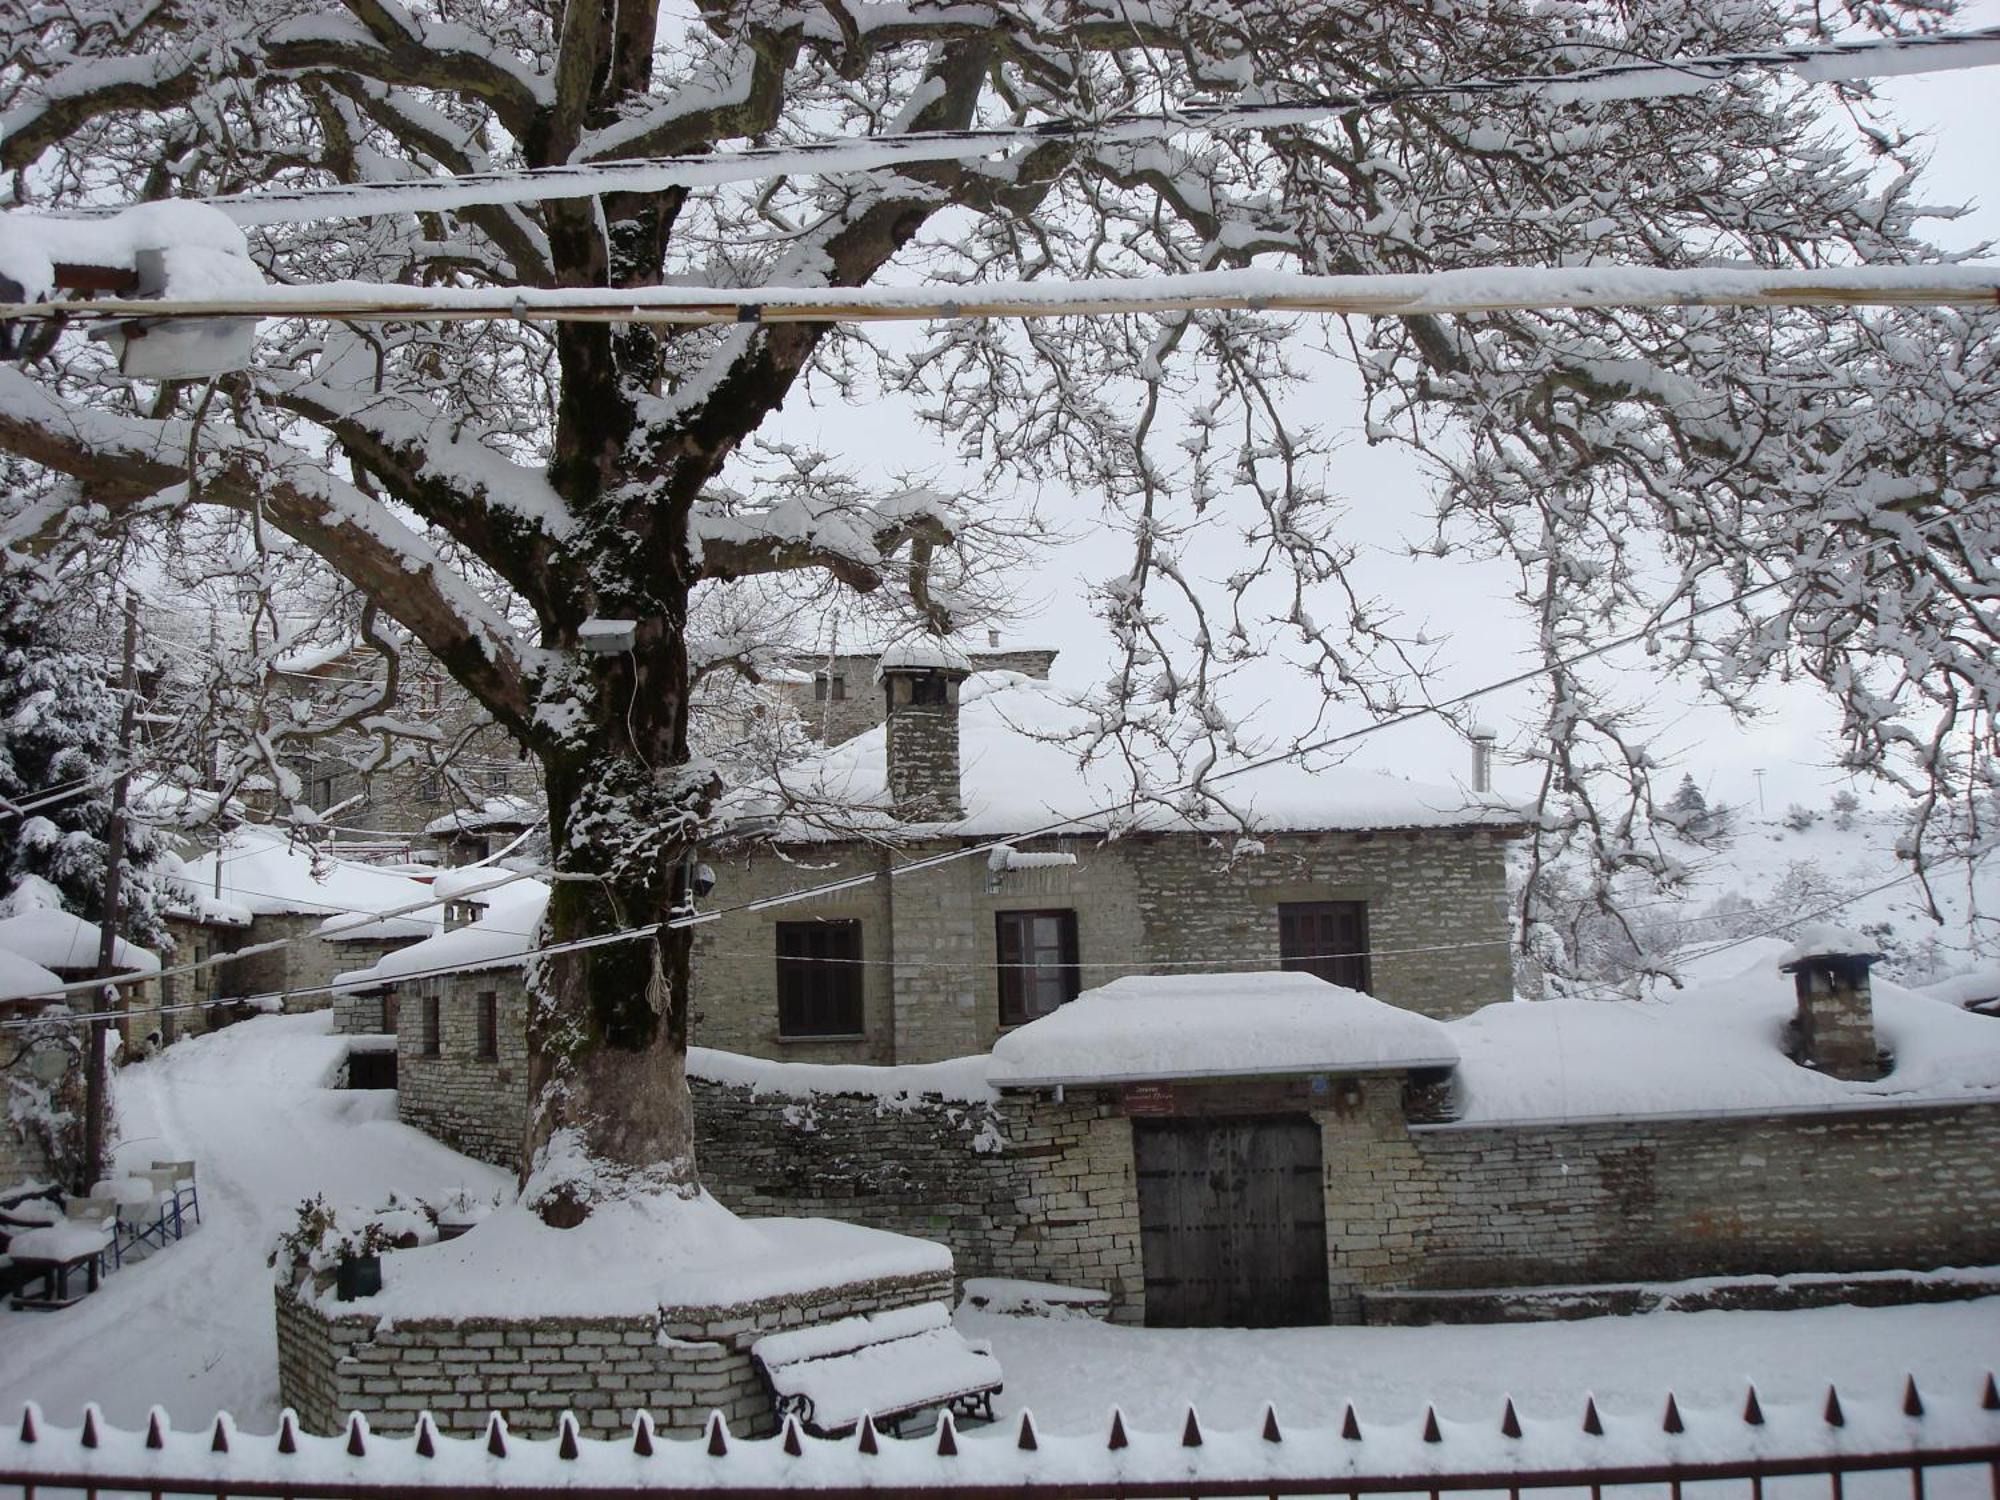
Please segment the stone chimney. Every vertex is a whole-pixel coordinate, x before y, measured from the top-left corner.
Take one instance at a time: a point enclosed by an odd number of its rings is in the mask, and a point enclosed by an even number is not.
[[[895,817],[910,822],[948,821],[963,816],[960,792],[959,690],[971,671],[970,661],[956,645],[934,636],[917,635],[887,647],[877,662],[877,676],[883,688],[886,708],[886,782]]]
[[[1815,926],[1802,933],[1799,942],[1780,964],[1781,971],[1794,975],[1798,1008],[1791,1025],[1791,1052],[1795,1061],[1842,1080],[1869,1081],[1881,1077],[1885,1069],[1876,1037],[1869,969],[1883,955],[1870,950],[1865,939],[1835,927]]]

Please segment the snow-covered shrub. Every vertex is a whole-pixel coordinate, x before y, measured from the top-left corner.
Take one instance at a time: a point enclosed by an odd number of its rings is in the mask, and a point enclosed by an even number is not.
[[[1852,831],[1861,805],[1858,795],[1850,789],[1843,789],[1832,798],[1833,817],[1832,822],[1834,828],[1841,831]]]
[[[293,1227],[281,1234],[267,1259],[281,1284],[294,1288],[309,1277],[316,1294],[330,1286],[341,1261],[437,1242],[440,1209],[423,1201],[403,1202],[392,1193],[384,1207],[373,1211],[351,1208],[337,1211],[321,1194],[300,1202]]]
[[[84,1170],[85,1074],[79,1028],[69,1022],[69,1007],[53,1004],[9,1042],[16,1047],[5,1074],[4,1096],[0,1100],[11,1128],[41,1152],[47,1176],[63,1184],[81,1180]],[[36,1075],[35,1060],[53,1052],[67,1056],[66,1067],[52,1083]]]
[[[1796,832],[1806,831],[1819,821],[1818,813],[1796,802],[1789,805],[1781,820],[1782,824],[1786,829]]]

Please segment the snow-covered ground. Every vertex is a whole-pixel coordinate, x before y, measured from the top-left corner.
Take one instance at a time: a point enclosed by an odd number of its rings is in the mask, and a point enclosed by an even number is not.
[[[1673,1313],[1557,1324],[1471,1328],[1163,1331],[961,1312],[964,1331],[993,1340],[1007,1377],[1001,1413],[1031,1408],[1046,1432],[1099,1433],[1114,1402],[1139,1426],[1172,1426],[1192,1401],[1214,1426],[1249,1424],[1268,1400],[1301,1424],[1332,1421],[1351,1397],[1366,1421],[1411,1421],[1432,1401],[1447,1419],[1493,1421],[1509,1393],[1527,1416],[1571,1417],[1591,1390],[1607,1412],[1655,1413],[1668,1387],[1694,1405],[1736,1403],[1748,1379],[1771,1401],[1816,1401],[1830,1380],[1856,1400],[1891,1399],[1911,1371],[1926,1390],[1975,1389],[2000,1347],[2000,1297],[1947,1305],[1773,1313]],[[334,1203],[379,1203],[391,1192],[436,1198],[507,1191],[506,1175],[458,1156],[389,1118],[390,1095],[325,1089],[345,1047],[323,1014],[259,1019],[187,1042],[118,1075],[123,1159],[193,1156],[200,1164],[204,1225],[182,1241],[109,1277],[101,1293],[54,1314],[0,1312],[0,1414],[32,1397],[58,1422],[75,1423],[84,1400],[97,1400],[116,1424],[139,1424],[155,1402],[182,1428],[229,1408],[247,1428],[270,1431],[278,1414],[268,1250],[300,1199],[322,1192]]]

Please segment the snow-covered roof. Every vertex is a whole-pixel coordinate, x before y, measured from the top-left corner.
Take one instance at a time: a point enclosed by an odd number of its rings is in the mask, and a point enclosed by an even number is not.
[[[110,216],[62,217],[19,211],[0,213],[0,272],[21,284],[29,301],[46,299],[54,290],[54,266],[62,264],[133,270],[139,250],[164,250],[167,291],[176,298],[195,300],[263,290],[265,280],[249,258],[243,230],[221,210],[193,201],[163,201],[132,206]]]
[[[43,906],[0,919],[0,947],[49,970],[83,970],[95,968],[102,936],[100,927],[70,913]],[[114,940],[113,963],[119,973],[156,973],[161,966],[157,955],[120,937]]]
[[[1786,1025],[1797,1009],[1794,986],[1765,955],[1738,975],[1647,1000],[1558,1000],[1494,1004],[1448,1026],[1462,1059],[1455,1075],[1462,1124],[1810,1109],[1884,1101],[1922,1102],[2000,1097],[2000,1025],[1875,976],[1871,989],[1878,1039],[1893,1055],[1893,1069],[1882,1079],[1850,1083],[1798,1065],[1785,1052]]]
[[[525,826],[538,820],[542,814],[542,806],[533,799],[509,795],[497,795],[486,799],[478,809],[463,809],[441,816],[425,825],[424,833],[435,836],[474,831],[496,827]]]
[[[988,1079],[997,1087],[1100,1084],[1133,1081],[1360,1072],[1450,1066],[1459,1058],[1449,1033],[1440,1022],[1300,972],[1130,976],[1114,980],[1003,1037],[994,1048]]]
[[[522,877],[514,870],[501,865],[478,864],[450,867],[437,871],[431,882],[432,892],[442,901],[489,904],[501,891],[520,883]]]
[[[525,878],[493,892],[482,919],[388,954],[372,966],[338,975],[334,981],[336,994],[361,991],[416,975],[467,972],[521,966],[531,948],[550,890],[540,881]]]
[[[2000,998],[2000,962],[1990,962],[1917,989],[1918,994],[1956,1006],[1974,1006]]]
[[[1112,829],[1250,831],[1350,830],[1520,825],[1524,810],[1496,795],[1410,782],[1391,775],[1318,761],[1288,761],[1214,783],[1213,795],[1241,818],[1215,804],[1191,809],[1148,804],[1105,815],[1125,797],[1121,770],[1100,763],[1084,767],[1063,739],[1083,729],[1085,717],[1054,684],[1009,671],[974,674],[960,691],[961,820],[935,824],[903,824],[893,817],[886,785],[886,728],[880,724],[807,761],[783,779],[798,804],[837,811],[781,818],[772,835],[781,841],[812,842],[920,829],[925,835],[1005,836],[1043,829],[1072,831]],[[779,795],[770,784],[759,784],[735,793],[736,810],[747,819]],[[1158,779],[1171,785],[1181,778],[1162,767]]]
[[[357,921],[352,914],[394,911],[427,902],[432,894],[424,883],[368,865],[332,858],[315,859],[311,851],[274,831],[252,825],[231,832],[222,849],[221,896],[216,898],[216,853],[212,851],[186,861],[168,877],[172,899],[193,911],[218,900],[248,915],[295,914],[326,916],[316,934],[331,939],[421,939],[441,930],[441,912],[434,906],[375,921]]]
[[[60,995],[64,981],[48,968],[7,948],[0,947],[0,1002],[46,997],[54,998]]]

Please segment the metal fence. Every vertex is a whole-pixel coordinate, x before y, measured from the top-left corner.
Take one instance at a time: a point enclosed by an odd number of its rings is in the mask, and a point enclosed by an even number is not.
[[[447,1437],[424,1415],[408,1435],[375,1434],[358,1415],[339,1436],[306,1435],[288,1411],[275,1434],[245,1434],[224,1414],[199,1432],[174,1431],[157,1408],[143,1430],[115,1429],[88,1408],[79,1427],[55,1427],[30,1405],[17,1428],[0,1435],[0,1491],[27,1500],[119,1495],[348,1500],[547,1495],[593,1500],[639,1500],[640,1495],[878,1497],[1103,1497],[1478,1495],[1721,1500],[2000,1500],[2000,1395],[1989,1375],[1982,1391],[1924,1394],[1910,1380],[1899,1399],[1854,1400],[1829,1389],[1823,1401],[1765,1405],[1751,1389],[1739,1409],[1683,1407],[1670,1393],[1650,1414],[1600,1407],[1591,1399],[1577,1418],[1524,1417],[1510,1400],[1494,1422],[1446,1420],[1430,1407],[1420,1422],[1365,1424],[1353,1406],[1319,1425],[1286,1426],[1272,1407],[1248,1430],[1208,1430],[1192,1408],[1175,1430],[1141,1430],[1114,1411],[1099,1435],[1044,1434],[1029,1412],[990,1428],[962,1432],[948,1415],[923,1437],[889,1438],[867,1422],[845,1439],[812,1438],[789,1420],[775,1437],[737,1438],[714,1416],[699,1438],[662,1437],[642,1413],[625,1439],[585,1438],[567,1415],[548,1438],[522,1438],[496,1414],[479,1436]]]

